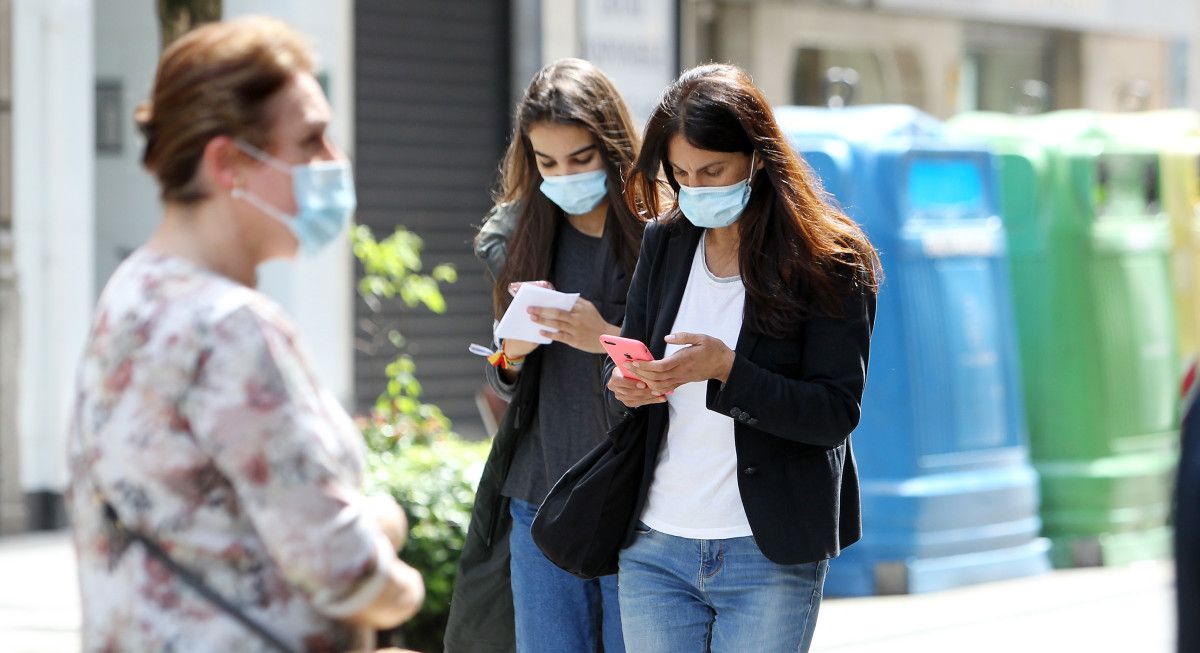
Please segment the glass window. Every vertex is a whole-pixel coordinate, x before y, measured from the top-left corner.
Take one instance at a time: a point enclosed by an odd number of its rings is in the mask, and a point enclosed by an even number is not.
[[[812,106],[838,106],[886,103],[906,103],[923,105],[921,72],[916,55],[906,48],[888,48],[855,50],[843,49],[801,48],[796,51],[793,71],[792,104]]]
[[[1102,157],[1097,161],[1096,180],[1093,195],[1096,216],[1100,218],[1111,217],[1153,216],[1159,212],[1158,159],[1152,155],[1132,155],[1110,154]]]

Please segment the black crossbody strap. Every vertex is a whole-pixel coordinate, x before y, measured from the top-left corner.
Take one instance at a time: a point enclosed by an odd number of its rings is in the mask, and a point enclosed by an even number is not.
[[[292,648],[269,629],[245,614],[238,608],[203,582],[196,574],[177,563],[153,540],[125,526],[118,516],[115,510],[106,500],[102,503],[105,520],[122,536],[140,543],[150,555],[163,564],[186,584],[207,600],[253,632],[274,649],[283,653],[298,653]]]

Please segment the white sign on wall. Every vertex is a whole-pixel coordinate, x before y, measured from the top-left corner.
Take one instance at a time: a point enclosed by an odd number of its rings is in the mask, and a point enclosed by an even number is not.
[[[639,127],[643,124],[657,103],[662,91],[677,75],[677,55],[676,0],[580,0],[580,23],[583,57],[594,63],[610,77],[626,100]]]

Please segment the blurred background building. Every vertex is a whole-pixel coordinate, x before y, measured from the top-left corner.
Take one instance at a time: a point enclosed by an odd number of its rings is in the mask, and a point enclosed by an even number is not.
[[[774,104],[826,104],[826,97],[846,95],[854,104],[909,103],[941,117],[972,110],[1027,112],[1071,108],[1126,110],[1182,106],[1195,99],[1194,62],[1198,13],[1192,0],[832,0],[806,2],[793,0],[685,0],[681,7],[681,50],[684,61],[727,60],[747,67]]]
[[[482,362],[467,353],[466,344],[490,339],[491,313],[488,283],[469,243],[490,202],[496,167],[511,131],[511,108],[531,76],[543,64],[568,55],[590,58],[613,77],[641,122],[678,69],[714,59],[744,66],[775,105],[911,104],[942,118],[971,109],[1026,113],[1067,108],[1115,110],[1200,106],[1200,14],[1193,0],[353,0],[223,0],[223,16],[266,13],[290,22],[311,37],[320,55],[320,76],[337,116],[330,133],[355,158],[360,206],[357,220],[384,235],[400,224],[424,237],[426,263],[455,263],[460,280],[446,287],[447,315],[388,306],[376,313],[355,297],[356,269],[348,247],[332,247],[317,258],[265,266],[261,285],[295,317],[322,375],[348,406],[365,411],[386,383],[385,366],[396,353],[381,334],[396,327],[405,335],[428,401],[441,406],[463,435],[485,435],[475,402]],[[148,236],[160,215],[154,183],[139,167],[142,139],[133,127],[132,110],[147,96],[161,43],[155,3],[149,0],[0,0],[0,532],[62,524],[61,491],[65,482],[64,435],[70,410],[74,368],[98,293],[119,262]]]

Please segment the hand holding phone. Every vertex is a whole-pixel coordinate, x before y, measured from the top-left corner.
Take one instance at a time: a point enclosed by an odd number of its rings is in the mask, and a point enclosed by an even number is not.
[[[635,361],[653,361],[653,356],[645,344],[639,341],[617,336],[601,335],[599,339],[602,346],[613,360],[616,366],[608,383],[608,388],[620,402],[631,409],[650,404],[660,404],[667,401],[666,396],[653,393],[645,382],[630,371],[628,364]]]
[[[601,335],[600,341],[605,350],[616,365],[622,375],[626,378],[633,381],[641,381],[627,366],[628,362],[639,361],[647,362],[655,359],[646,345],[640,341],[619,336]]]

